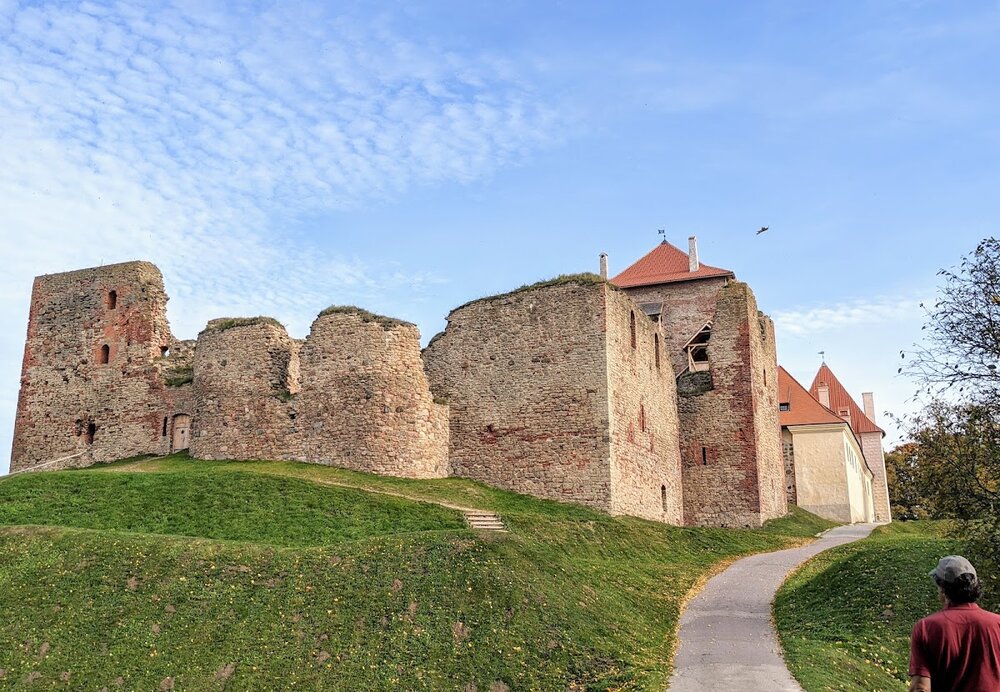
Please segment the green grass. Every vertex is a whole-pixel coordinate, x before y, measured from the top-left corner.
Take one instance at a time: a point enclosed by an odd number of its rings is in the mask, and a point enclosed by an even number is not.
[[[211,320],[202,333],[213,332],[220,332],[239,327],[265,324],[278,327],[284,330],[284,325],[274,318],[266,316],[258,316],[254,317],[242,317],[220,318]]]
[[[192,482],[192,475],[183,472],[102,474],[83,472],[57,472],[16,476],[0,484],[0,525],[52,525],[113,531],[199,537],[287,546],[316,546],[389,534],[465,528],[465,521],[460,513],[443,507],[349,489],[318,486],[307,481],[245,473],[215,474],[209,483]]]
[[[169,677],[179,689],[391,689],[489,689],[500,682],[512,689],[656,689],[667,683],[680,603],[697,579],[719,561],[740,554],[784,547],[812,535],[828,525],[800,510],[757,531],[681,528],[599,513],[577,505],[541,501],[458,479],[419,481],[373,476],[320,466],[279,462],[206,462],[176,457],[126,462],[79,471],[26,475],[0,480],[0,562],[0,669],[7,683],[22,684],[33,672],[41,675],[38,686],[99,688],[156,689]],[[512,532],[480,536],[465,528],[456,511],[415,501],[422,499],[499,511]],[[412,500],[330,485],[341,484],[410,496]]]
[[[908,679],[909,634],[915,621],[939,609],[936,589],[927,575],[942,555],[963,552],[961,543],[948,536],[946,522],[897,522],[877,529],[869,539],[821,553],[792,576],[779,591],[773,611],[789,667],[805,690],[903,690]]]
[[[336,314],[345,314],[357,316],[365,323],[374,322],[378,324],[387,330],[393,329],[402,326],[416,326],[412,323],[399,319],[377,314],[362,308],[356,306],[344,305],[333,305],[326,308],[319,313],[319,317]]]

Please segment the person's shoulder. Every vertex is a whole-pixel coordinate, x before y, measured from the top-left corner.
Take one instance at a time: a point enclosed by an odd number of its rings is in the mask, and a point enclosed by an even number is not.
[[[1000,624],[1000,613],[990,611],[979,607],[978,611],[979,615],[984,619],[991,620],[999,624]]]

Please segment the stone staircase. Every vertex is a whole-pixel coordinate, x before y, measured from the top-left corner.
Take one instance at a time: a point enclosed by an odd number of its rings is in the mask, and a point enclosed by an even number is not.
[[[476,510],[473,511],[464,511],[465,517],[470,527],[475,530],[482,531],[504,532],[508,531],[498,514]]]

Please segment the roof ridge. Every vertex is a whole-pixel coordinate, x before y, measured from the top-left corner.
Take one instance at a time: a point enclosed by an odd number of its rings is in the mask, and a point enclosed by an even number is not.
[[[610,281],[621,287],[633,287],[714,278],[735,277],[734,271],[699,262],[698,269],[691,271],[689,254],[666,240],[663,240],[638,260],[627,267]]]

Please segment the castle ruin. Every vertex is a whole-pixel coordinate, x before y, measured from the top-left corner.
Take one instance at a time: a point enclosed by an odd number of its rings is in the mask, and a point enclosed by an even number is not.
[[[752,292],[729,271],[703,266],[666,242],[613,280],[593,275],[568,276],[466,304],[450,312],[447,328],[422,351],[416,326],[352,307],[329,307],[316,318],[305,340],[292,339],[278,322],[267,317],[213,319],[193,342],[175,339],[166,320],[166,297],[159,269],[147,262],[133,262],[37,277],[33,287],[11,462],[11,472],[78,467],[135,456],[188,449],[193,458],[297,460],[410,478],[466,477],[509,490],[674,524],[757,526],[786,512],[773,325],[757,308]],[[676,272],[679,257],[691,265]]]

